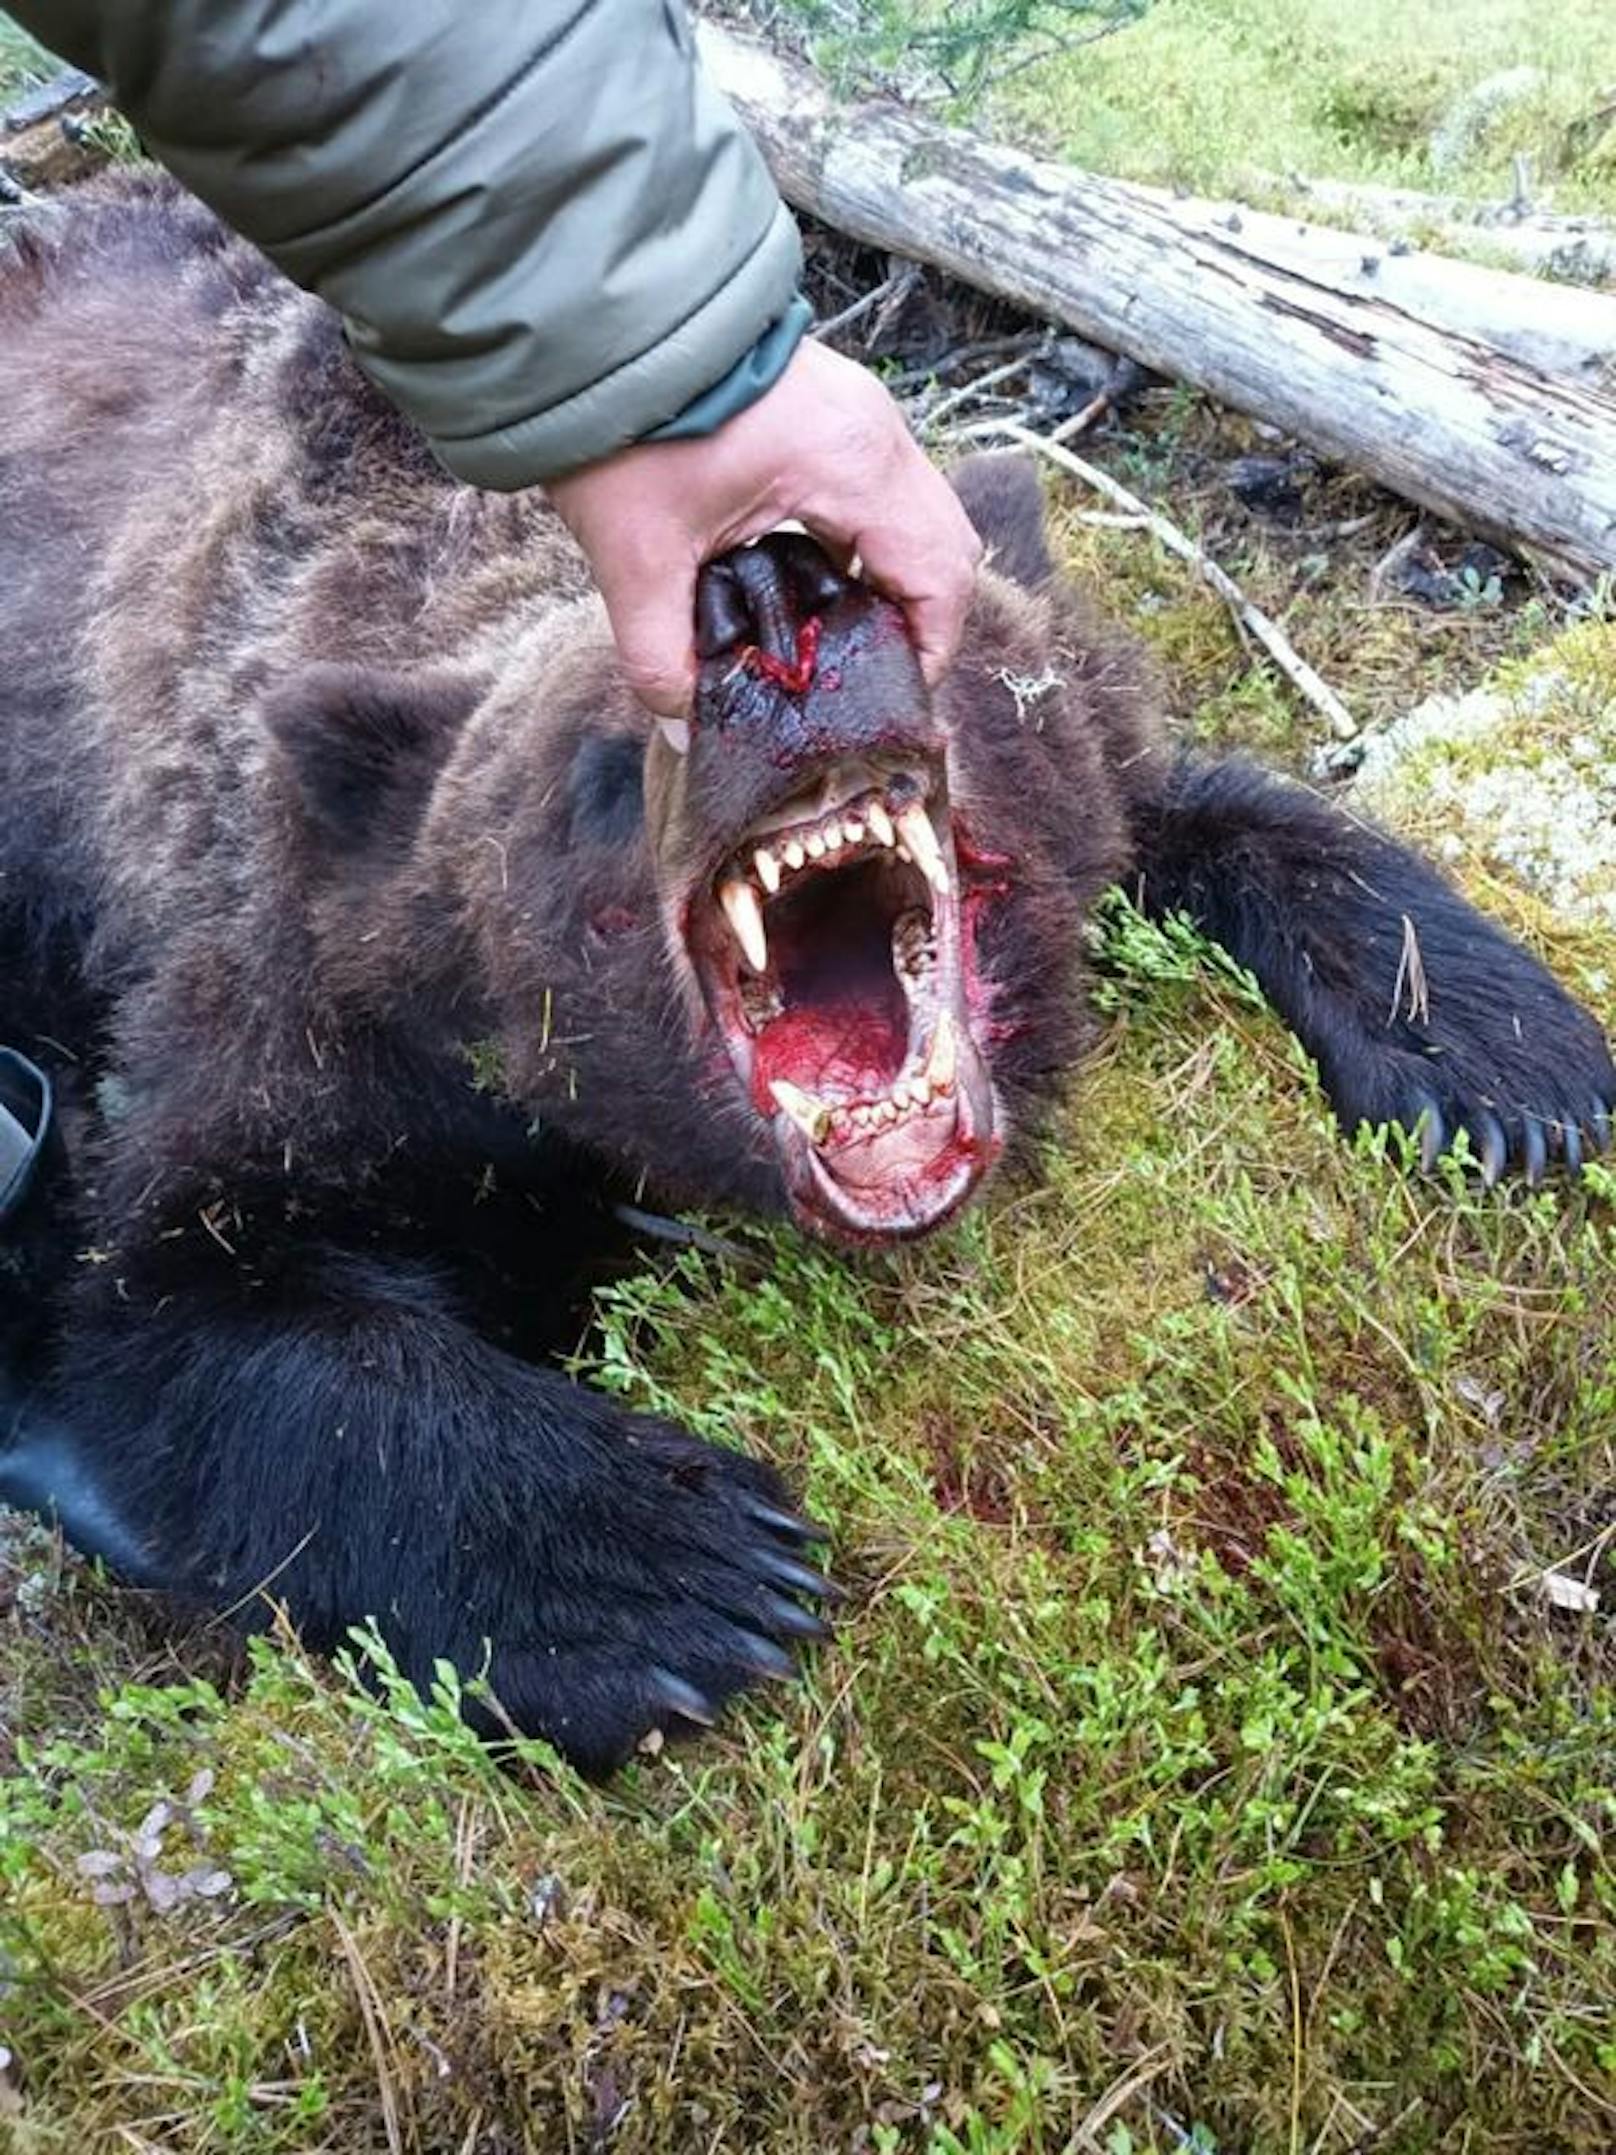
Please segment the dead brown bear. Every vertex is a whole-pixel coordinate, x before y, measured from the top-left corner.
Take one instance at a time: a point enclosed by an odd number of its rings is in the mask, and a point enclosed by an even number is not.
[[[1533,1175],[1605,1138],[1616,1076],[1599,1030],[1531,959],[1392,842],[1250,765],[1177,760],[1159,737],[1135,662],[1050,571],[1029,473],[1005,462],[967,466],[958,484],[993,553],[958,667],[929,707],[896,615],[801,540],[778,538],[709,571],[701,596],[702,689],[688,757],[645,739],[578,557],[541,501],[479,496],[449,481],[349,366],[333,323],[169,184],[137,177],[9,227],[0,274],[0,785],[0,1035],[59,1078],[65,1155],[33,1198],[31,1336],[10,1338],[15,1399],[0,1494],[46,1508],[129,1573],[220,1609],[281,1601],[316,1645],[374,1615],[407,1671],[486,1668],[508,1716],[601,1767],[653,1726],[700,1719],[819,1630],[809,1528],[768,1468],[621,1409],[545,1361],[620,1193],[780,1211],[852,1241],[920,1233],[954,1213],[1081,1050],[1084,915],[1118,878],[1154,909],[1185,908],[1252,970],[1315,1056],[1342,1120],[1422,1122],[1431,1155],[1463,1126],[1490,1174],[1514,1159]],[[1423,955],[1426,1001],[1397,992],[1410,928]]]

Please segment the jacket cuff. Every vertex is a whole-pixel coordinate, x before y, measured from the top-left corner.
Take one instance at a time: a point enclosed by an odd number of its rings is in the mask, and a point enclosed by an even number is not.
[[[484,489],[516,490],[563,475],[608,456],[676,420],[713,388],[714,350],[749,355],[773,324],[790,312],[802,265],[800,236],[784,204],[778,206],[761,243],[719,291],[651,348],[557,404],[483,434],[449,439],[428,437],[435,454],[455,478]],[[797,340],[794,336],[779,359],[781,370]]]
[[[704,438],[714,433],[732,417],[760,399],[779,380],[814,317],[807,299],[798,293],[786,311],[727,373],[676,415],[641,438],[650,442]]]

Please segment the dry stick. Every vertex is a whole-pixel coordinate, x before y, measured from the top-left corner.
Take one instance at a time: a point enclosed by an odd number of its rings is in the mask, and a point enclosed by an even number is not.
[[[914,366],[887,380],[885,385],[893,396],[901,396],[914,389],[926,387],[946,372],[952,372],[977,361],[1017,352],[1030,354],[1049,343],[1049,330],[1031,330],[969,342],[946,351],[928,363]]]
[[[349,1967],[376,2072],[385,2133],[390,2155],[403,2155],[403,2141],[387,2055],[390,2036],[373,1982],[353,1935],[333,1909],[328,1913]]]
[[[1090,397],[1080,412],[1073,412],[1070,418],[1063,418],[1058,427],[1050,427],[1044,442],[1069,442],[1080,433],[1085,433],[1112,408],[1112,390],[1101,390],[1096,397]]]
[[[990,369],[942,397],[934,408],[919,420],[919,431],[924,435],[930,433],[942,417],[1008,379],[1026,370],[1036,357],[1036,352],[1028,352]]]
[[[1118,511],[1096,511],[1075,512],[1070,520],[1085,527],[1115,530],[1138,530],[1148,528],[1150,523],[1149,515],[1128,514]]]
[[[1120,511],[1138,518],[1168,550],[1191,564],[1224,602],[1237,620],[1261,645],[1306,702],[1324,716],[1338,740],[1355,738],[1360,728],[1338,696],[1299,655],[1274,621],[1248,600],[1231,578],[1185,533],[1102,470],[1054,442],[1011,420],[978,422],[956,430],[953,439],[1007,438],[1043,456],[1113,502]]]
[[[901,290],[906,294],[918,280],[921,274],[918,264],[907,264],[834,315],[813,325],[811,333],[817,340],[824,341],[853,325]]]

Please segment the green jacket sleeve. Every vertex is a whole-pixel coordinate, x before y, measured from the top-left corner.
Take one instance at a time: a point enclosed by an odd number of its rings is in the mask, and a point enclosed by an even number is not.
[[[381,389],[417,423],[453,473],[478,485],[511,489],[564,473],[697,411],[716,385],[747,379],[748,356],[792,308],[801,247],[756,148],[699,69],[682,0],[207,0],[6,0],[11,12],[54,49],[103,81],[155,156],[288,273],[342,312],[356,356]]]

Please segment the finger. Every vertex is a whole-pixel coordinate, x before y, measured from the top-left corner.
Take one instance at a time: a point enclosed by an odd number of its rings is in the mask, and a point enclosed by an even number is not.
[[[912,534],[895,533],[889,528],[863,533],[860,548],[866,577],[903,607],[925,680],[934,688],[947,671],[957,651],[974,588],[981,548],[975,532],[961,513],[962,530],[952,529],[923,547],[916,547]]]
[[[679,721],[689,718],[698,668],[693,638],[695,579],[688,567],[636,579],[632,588],[607,590],[604,595],[623,678],[638,700],[660,719]]]
[[[956,607],[937,600],[915,602],[906,609],[906,617],[924,680],[929,688],[936,689],[947,674],[957,653],[963,632],[965,614],[963,606]]]

